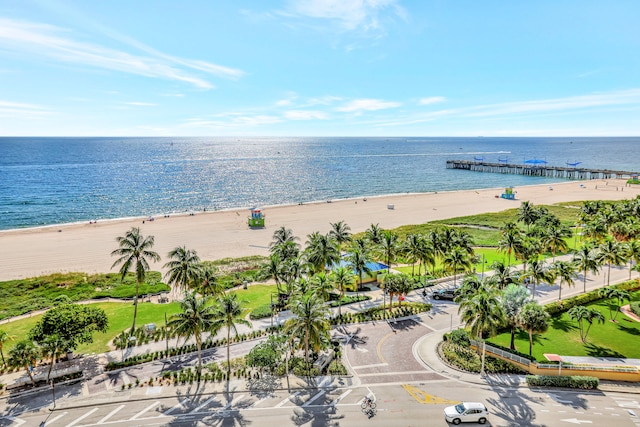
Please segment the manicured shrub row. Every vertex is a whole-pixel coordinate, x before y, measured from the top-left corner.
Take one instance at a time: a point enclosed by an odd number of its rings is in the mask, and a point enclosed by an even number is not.
[[[331,301],[330,304],[331,307],[337,307],[340,305],[345,305],[362,301],[370,300],[371,298],[370,296],[366,295],[345,295],[341,300],[337,301]]]
[[[394,319],[413,315],[429,311],[433,305],[425,303],[416,303],[412,302],[403,304],[401,307],[395,306],[392,310],[387,309],[383,311],[382,307],[376,307],[355,313],[347,313],[331,318],[330,320],[332,325],[340,324],[355,323],[376,320]]]
[[[558,387],[582,389],[597,389],[599,384],[599,379],[594,377],[586,376],[551,376],[531,375],[527,375],[526,379],[528,386],[551,387]]]
[[[602,299],[597,290],[594,290],[589,292],[577,295],[573,297],[564,300],[558,301],[545,305],[545,310],[552,316],[565,312],[575,306],[586,305],[594,301]],[[613,288],[630,292],[640,289],[640,282],[637,280],[632,280],[623,283],[610,286]]]
[[[251,311],[250,316],[249,314],[251,320],[256,320],[270,317],[272,313],[271,305],[270,303],[259,306],[255,308],[255,309]]]
[[[481,369],[481,355],[472,349],[455,344],[451,341],[444,341],[441,346],[442,355],[449,364],[461,370],[469,372],[479,373]],[[498,373],[519,374],[524,373],[520,368],[504,360],[486,356],[485,359],[485,373]]]
[[[120,362],[111,362],[107,365],[106,370],[112,370],[144,363],[163,358],[196,352],[197,350],[195,343],[177,348],[171,348],[167,351],[165,350],[141,355],[137,355]],[[246,334],[242,334],[237,337],[232,336],[231,343],[242,342],[248,340],[257,338],[268,334],[276,329],[269,328],[264,330],[256,330]],[[202,350],[208,349],[216,347],[226,346],[227,340],[225,338],[218,340],[208,340],[203,343]]]
[[[635,314],[638,316],[640,316],[640,301],[635,301],[637,302],[632,302],[630,305],[630,310]]]
[[[468,331],[464,329],[457,329],[443,335],[443,340],[448,341],[454,344],[464,347],[470,347],[470,340]]]

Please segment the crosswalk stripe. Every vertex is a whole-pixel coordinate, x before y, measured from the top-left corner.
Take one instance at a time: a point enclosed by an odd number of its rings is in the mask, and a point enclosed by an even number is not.
[[[46,421],[44,425],[46,426],[51,424],[58,420],[59,419],[65,416],[68,412],[63,412],[61,413],[55,417],[51,419]]]
[[[95,412],[99,410],[99,408],[93,408],[93,409],[81,416],[76,419],[72,422],[68,424],[67,423],[67,427],[71,427],[75,425],[84,419],[88,417],[94,413]]]
[[[286,404],[287,403],[293,398],[299,395],[301,393],[299,392],[295,392],[295,393],[291,395],[273,407],[275,408],[279,408]]]
[[[190,414],[196,413],[197,412],[206,406],[214,400],[215,400],[216,396],[213,396],[200,405],[190,412]]]
[[[169,414],[178,409],[184,407],[184,402],[189,400],[187,399],[183,400],[185,401],[179,402],[171,408],[164,412],[162,415],[168,416]]]
[[[337,405],[343,399],[353,391],[353,389],[348,389],[339,396],[339,397],[332,401],[330,405]]]
[[[322,391],[320,391],[315,395],[303,404],[302,406],[305,407],[311,404],[311,403],[322,395],[326,393],[325,392],[323,389]]]
[[[127,405],[120,405],[120,406],[116,408],[100,420],[97,423],[97,424],[101,424],[105,422],[116,413],[126,406]]]
[[[138,418],[148,411],[157,406],[161,403],[157,401],[148,406],[144,409],[130,418],[130,420],[134,420]]]

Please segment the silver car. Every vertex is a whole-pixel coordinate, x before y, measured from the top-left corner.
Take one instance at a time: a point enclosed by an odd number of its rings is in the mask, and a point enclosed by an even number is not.
[[[445,418],[447,422],[452,423],[456,425],[462,422],[476,422],[482,424],[486,423],[488,414],[488,410],[482,403],[474,402],[463,402],[459,404],[445,408],[444,411]]]

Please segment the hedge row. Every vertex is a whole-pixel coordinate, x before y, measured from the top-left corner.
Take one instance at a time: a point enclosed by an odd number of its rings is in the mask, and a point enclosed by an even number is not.
[[[549,315],[554,316],[569,310],[575,306],[586,305],[594,301],[601,300],[602,296],[597,292],[600,290],[594,290],[589,292],[577,295],[573,297],[564,300],[558,301],[545,305],[545,309]],[[630,292],[640,289],[640,281],[636,280],[632,280],[615,285],[612,285],[611,288],[622,290]]]
[[[526,379],[528,386],[551,387],[558,387],[582,389],[597,389],[599,384],[599,379],[594,377],[586,376],[553,376],[531,375],[527,375]]]
[[[464,371],[478,373],[481,369],[481,355],[477,352],[467,347],[455,344],[451,341],[444,341],[441,347],[442,355],[450,365],[454,366],[459,369]],[[485,356],[485,373],[492,373],[522,374],[523,372],[520,368],[508,362],[501,359]]]
[[[400,306],[396,306],[390,310],[388,308],[384,310],[380,307],[371,308],[360,312],[343,314],[330,319],[331,324],[336,325],[336,324],[359,323],[369,321],[392,319],[400,318],[417,314],[429,311],[432,306],[431,304],[415,302],[411,302]]]
[[[636,301],[631,303],[630,306],[631,311],[638,316],[640,316],[640,301]]]

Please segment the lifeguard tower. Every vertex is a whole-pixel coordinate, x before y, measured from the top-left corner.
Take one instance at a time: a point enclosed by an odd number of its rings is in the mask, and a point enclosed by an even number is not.
[[[511,200],[515,200],[515,194],[513,191],[513,187],[506,187],[504,192],[502,193],[500,197],[504,199]]]
[[[248,219],[248,224],[250,228],[264,228],[265,226],[265,217],[261,209],[255,208],[250,208],[251,214]]]

